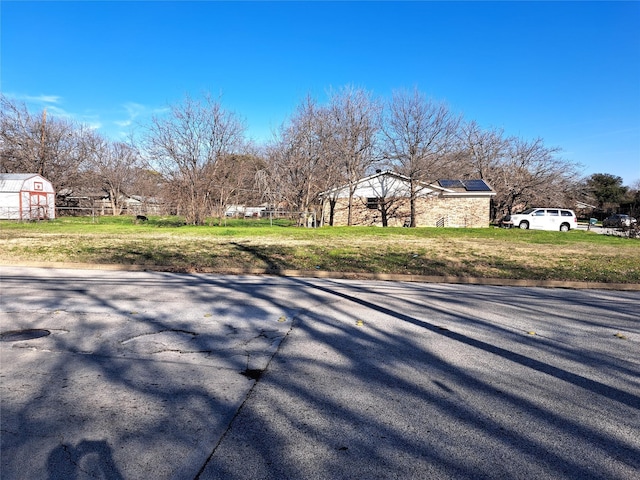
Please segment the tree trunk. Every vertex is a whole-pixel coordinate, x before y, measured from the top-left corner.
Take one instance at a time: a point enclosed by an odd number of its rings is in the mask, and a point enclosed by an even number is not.
[[[330,210],[329,211],[329,225],[332,226],[334,225],[335,207],[337,202],[337,198],[330,198],[329,201]]]
[[[415,206],[416,194],[415,186],[413,177],[410,180],[410,227],[416,227],[416,210]]]
[[[348,209],[348,217],[347,222],[348,226],[352,226],[352,214],[353,198],[355,187],[355,186],[350,185],[349,188]]]

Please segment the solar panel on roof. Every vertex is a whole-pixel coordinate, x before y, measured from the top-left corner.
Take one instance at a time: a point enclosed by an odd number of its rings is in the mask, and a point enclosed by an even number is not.
[[[439,180],[440,185],[444,188],[460,188],[464,187],[463,183],[459,180]]]
[[[467,191],[491,191],[491,188],[483,181],[485,180],[478,179],[476,180],[465,180],[464,183],[464,187],[465,187]]]

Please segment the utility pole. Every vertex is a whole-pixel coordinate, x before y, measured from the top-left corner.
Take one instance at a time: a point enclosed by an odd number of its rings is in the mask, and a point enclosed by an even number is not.
[[[38,172],[39,175],[44,176],[44,170],[46,150],[46,144],[45,146],[46,138],[46,108],[44,108],[42,117],[41,140],[40,159],[39,163]]]

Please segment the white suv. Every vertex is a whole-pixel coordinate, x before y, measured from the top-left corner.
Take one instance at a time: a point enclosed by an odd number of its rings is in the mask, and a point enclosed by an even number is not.
[[[572,210],[556,208],[530,208],[519,214],[514,214],[504,220],[506,224],[523,229],[529,229],[552,230],[565,232],[577,227],[577,218],[575,214]]]

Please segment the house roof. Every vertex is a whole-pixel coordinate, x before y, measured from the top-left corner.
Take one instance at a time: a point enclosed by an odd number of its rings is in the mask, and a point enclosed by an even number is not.
[[[345,184],[328,190],[320,194],[321,197],[330,195],[347,189],[351,186],[356,187],[362,184],[366,184],[379,177],[388,177],[396,179],[405,184],[409,184],[411,179],[404,175],[388,170],[383,171],[378,171],[374,174],[362,178],[358,180],[353,184]],[[435,188],[439,190],[445,190],[443,187],[430,185],[423,182],[418,182],[423,188],[426,187]]]
[[[496,194],[484,180],[477,179],[471,180],[441,180],[430,184],[418,181],[421,189],[440,192],[443,196],[475,196],[479,195],[486,196],[492,196]],[[378,177],[390,177],[408,185],[411,180],[409,177],[389,170],[379,171],[374,174],[360,179],[351,186],[356,188],[360,185],[365,184],[369,184]],[[321,193],[319,197],[325,197],[342,191],[349,188],[350,184],[346,184]]]
[[[576,204],[576,208],[581,209],[596,209],[597,207],[597,206],[589,204],[585,202],[581,201],[577,201]]]

